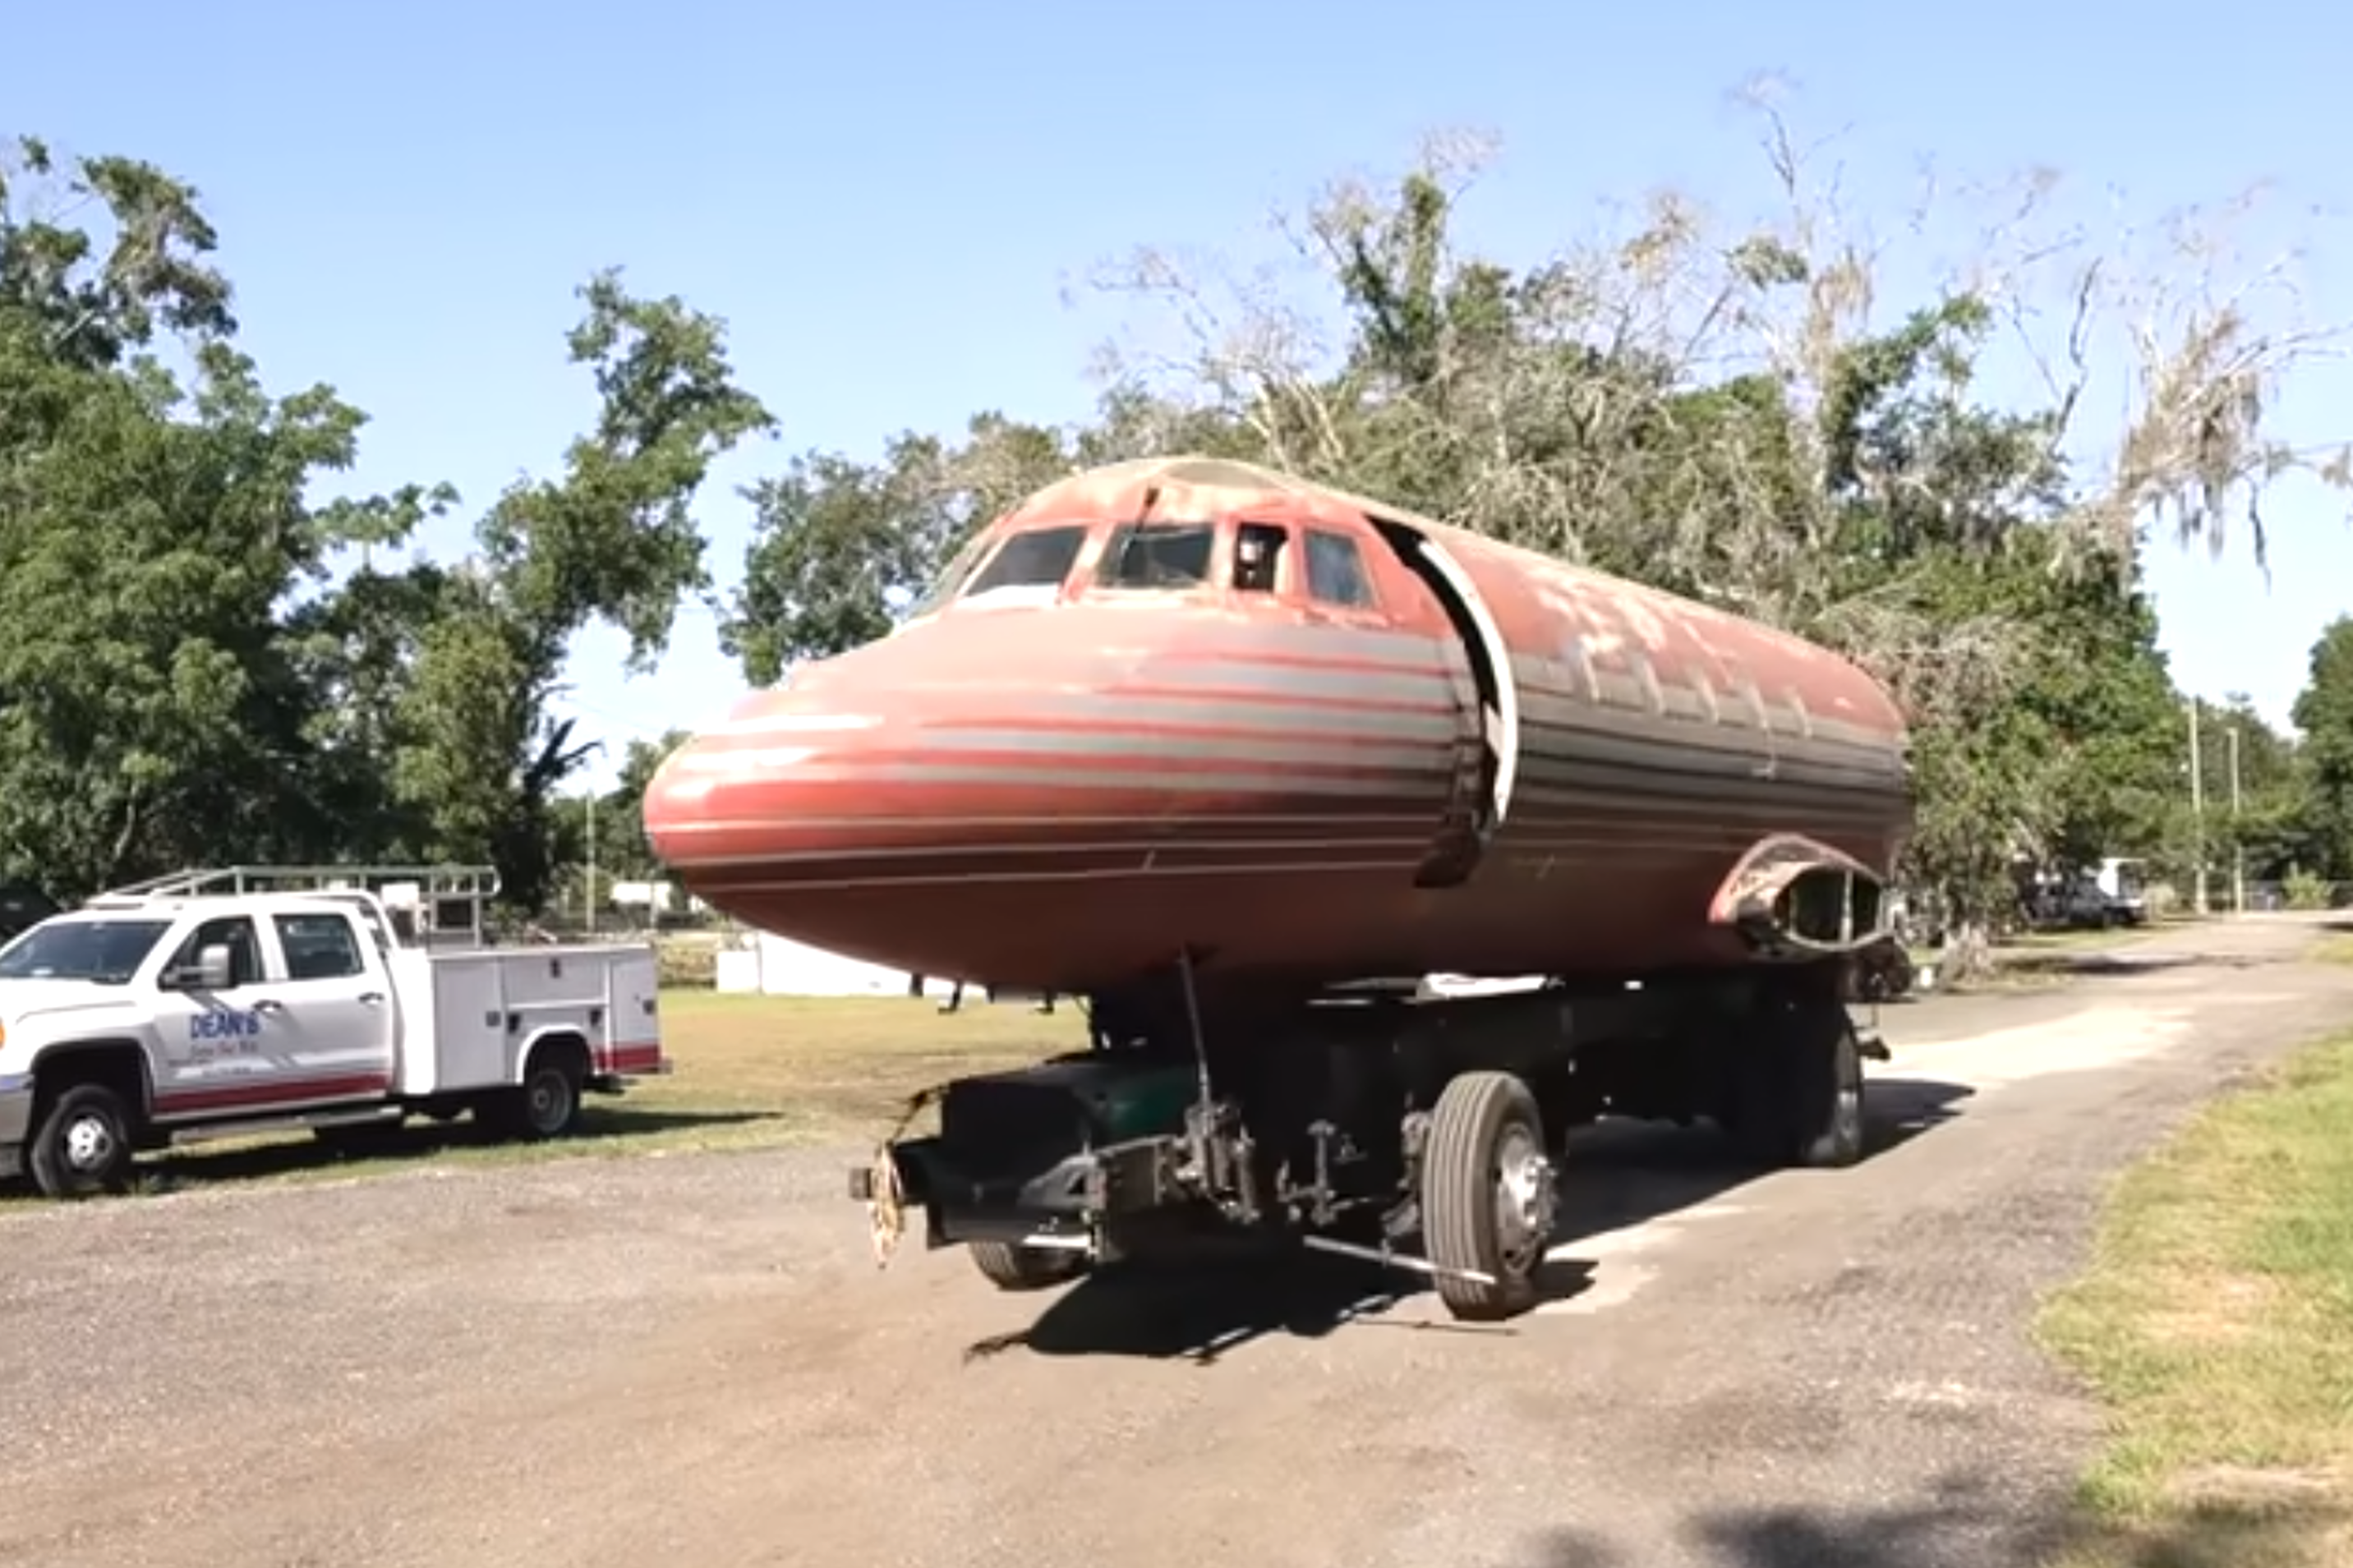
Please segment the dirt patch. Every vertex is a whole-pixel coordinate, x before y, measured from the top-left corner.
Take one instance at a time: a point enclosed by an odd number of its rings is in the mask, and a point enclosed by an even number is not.
[[[2174,1504],[2196,1512],[2223,1511],[2265,1514],[2314,1509],[2345,1496],[2345,1477],[2326,1470],[2263,1468],[2239,1465],[2217,1464],[2194,1467],[2170,1479],[2163,1493]]]
[[[2263,1316],[2274,1308],[2279,1295],[2276,1286],[2260,1276],[2225,1276],[2208,1280],[2195,1280],[2186,1277],[2173,1289],[2174,1306],[2150,1315],[2147,1331],[2153,1338],[2185,1346],[2232,1343],[2254,1331]]]

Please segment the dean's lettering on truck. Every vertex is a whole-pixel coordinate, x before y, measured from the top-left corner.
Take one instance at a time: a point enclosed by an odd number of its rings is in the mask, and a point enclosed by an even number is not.
[[[195,1040],[212,1040],[258,1037],[263,1031],[262,1016],[256,1010],[217,1009],[193,1014],[188,1022],[189,1038]]]
[[[263,1015],[258,1010],[219,1008],[195,1012],[187,1019],[187,1035],[195,1059],[203,1060],[249,1054],[259,1049],[265,1027]]]

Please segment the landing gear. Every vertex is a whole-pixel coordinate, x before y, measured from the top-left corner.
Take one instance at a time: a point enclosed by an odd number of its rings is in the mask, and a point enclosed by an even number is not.
[[[1469,1321],[1496,1321],[1514,1315],[1535,1303],[1537,1274],[1551,1239],[1555,1215],[1553,1176],[1535,1095],[1525,1081],[1510,1073],[1478,1070],[1450,1079],[1431,1114],[1420,1162],[1420,1202],[1424,1237],[1440,1300],[1455,1318]]]
[[[1484,995],[1408,1000],[1389,993],[1334,998],[1233,984],[1202,996],[1188,955],[1150,983],[1089,998],[1095,1049],[1021,1070],[957,1079],[943,1089],[938,1135],[892,1142],[886,1178],[871,1166],[851,1171],[851,1194],[892,1215],[919,1205],[932,1246],[967,1244],[976,1269],[1001,1289],[1031,1291],[1145,1260],[1187,1267],[1208,1253],[1208,1241],[1300,1247],[1423,1274],[1453,1319],[1504,1321],[1535,1307],[1556,1220],[1556,1163],[1567,1131],[1601,1116],[1718,1122],[1769,1166],[1850,1166],[1863,1155],[1862,1058],[1884,1057],[1848,1019],[1844,970],[1819,964],[1666,976],[1654,985],[1550,984]],[[1084,1249],[1029,1245],[1084,1236]]]

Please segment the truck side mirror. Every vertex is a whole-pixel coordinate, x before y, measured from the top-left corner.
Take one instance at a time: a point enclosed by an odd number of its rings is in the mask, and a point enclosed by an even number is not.
[[[193,988],[207,991],[218,991],[229,988],[233,975],[231,950],[227,944],[210,944],[200,949],[192,977]]]

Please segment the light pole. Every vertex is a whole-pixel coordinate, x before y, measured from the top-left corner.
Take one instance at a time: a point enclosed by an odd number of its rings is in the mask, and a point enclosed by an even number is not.
[[[2199,701],[2194,696],[2186,700],[2189,731],[2189,756],[2193,820],[2194,868],[2193,910],[2200,917],[2209,913],[2208,872],[2203,814],[2204,810]]]
[[[2242,806],[2240,760],[2240,731],[2234,723],[2228,731],[2229,775],[2232,827],[2233,866],[2233,907],[2235,915],[2243,915],[2245,911],[2245,888],[2243,846],[2239,819]]]

